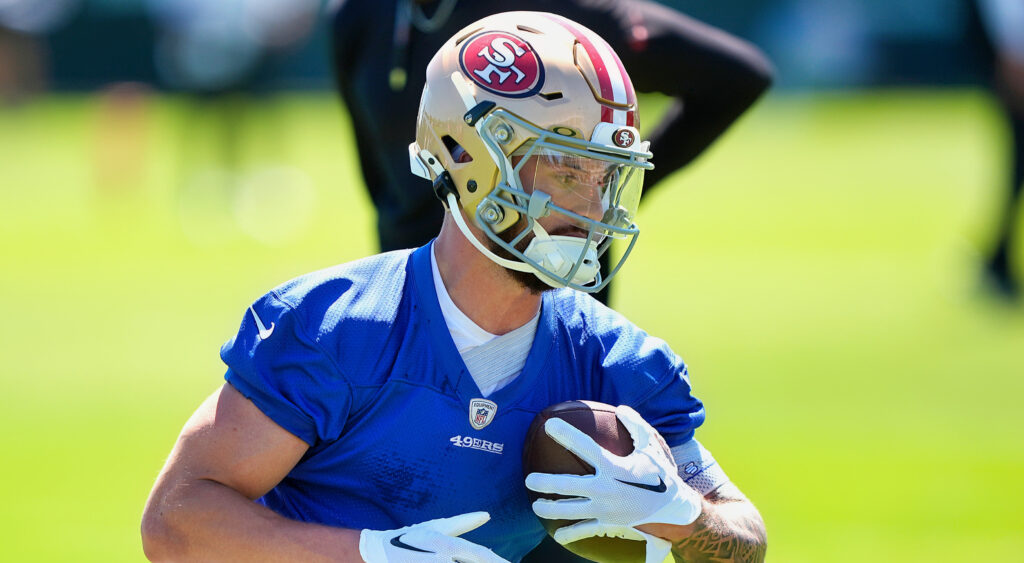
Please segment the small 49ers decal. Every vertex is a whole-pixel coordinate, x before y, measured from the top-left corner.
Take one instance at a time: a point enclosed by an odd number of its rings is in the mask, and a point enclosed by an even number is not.
[[[503,96],[517,98],[530,96],[538,92],[543,85],[544,71],[542,62],[530,44],[517,36],[504,32],[483,32],[466,41],[460,53],[460,64],[464,74],[485,90]]]
[[[631,129],[618,129],[613,134],[613,143],[617,146],[623,148],[628,148],[632,146],[635,140],[635,135]]]

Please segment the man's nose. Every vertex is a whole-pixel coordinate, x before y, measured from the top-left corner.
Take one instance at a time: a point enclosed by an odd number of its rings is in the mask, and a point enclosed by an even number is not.
[[[604,212],[604,207],[602,201],[602,190],[601,186],[589,184],[577,187],[574,199],[575,207],[570,210],[577,214],[588,218],[595,221],[599,221],[603,218]]]

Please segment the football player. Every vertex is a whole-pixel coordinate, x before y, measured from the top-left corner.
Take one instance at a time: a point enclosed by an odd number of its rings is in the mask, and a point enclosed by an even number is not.
[[[413,172],[444,201],[445,218],[437,238],[421,248],[382,254],[296,278],[267,293],[246,309],[238,334],[221,349],[227,381],[186,424],[147,501],[142,527],[145,552],[153,560],[189,559],[518,562],[546,535],[538,517],[582,521],[559,530],[554,539],[566,544],[592,535],[643,541],[649,563],[659,563],[671,552],[683,560],[762,561],[766,531],[757,511],[693,436],[704,419],[703,404],[692,395],[686,365],[669,347],[586,294],[603,288],[628,257],[628,251],[603,275],[596,263],[613,239],[631,248],[639,232],[634,220],[644,174],[653,167],[648,143],[639,137],[635,92],[619,58],[599,36],[573,21],[548,13],[510,12],[475,21],[444,44],[428,66],[415,137],[407,152]],[[592,477],[532,473],[523,480],[521,454],[527,430],[536,413],[553,404],[577,398],[618,405],[617,415],[634,439],[634,453],[615,457],[571,427],[549,420],[544,431],[596,469]],[[526,488],[574,498],[529,503]],[[656,446],[659,433],[671,448],[672,456]]]
[[[365,185],[377,212],[378,240],[383,251],[421,246],[435,236],[445,215],[435,200],[397,164],[404,161],[408,139],[413,137],[417,104],[424,84],[421,70],[447,39],[468,24],[493,13],[507,10],[509,4],[492,0],[340,0],[334,12],[332,31],[334,69],[339,93],[349,109]],[[673,98],[664,118],[650,132],[651,149],[659,155],[658,168],[645,175],[645,195],[672,173],[691,162],[715,140],[770,86],[772,72],[770,64],[757,48],[744,41],[662,5],[646,0],[519,0],[515,9],[558,13],[598,33],[620,56],[640,92],[658,92]],[[608,289],[594,295],[607,304]],[[609,271],[606,256],[602,258],[605,274]]]

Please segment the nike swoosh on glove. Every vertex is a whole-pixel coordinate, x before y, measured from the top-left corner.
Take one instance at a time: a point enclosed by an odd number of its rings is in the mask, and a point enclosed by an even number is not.
[[[406,562],[411,563],[443,562],[474,563],[510,563],[485,547],[457,537],[479,527],[489,520],[489,513],[481,511],[468,513],[452,517],[432,520],[394,530],[379,531],[363,529],[360,534],[359,548],[361,556],[366,563]]]
[[[692,523],[701,513],[701,496],[679,477],[675,463],[660,445],[657,432],[633,409],[625,405],[616,407],[616,416],[629,432],[634,444],[634,451],[626,456],[618,456],[606,450],[577,428],[558,418],[551,418],[545,422],[545,431],[551,438],[594,468],[595,475],[573,475],[532,473],[526,477],[526,486],[536,492],[576,497],[556,500],[538,499],[533,504],[533,511],[542,519],[584,520],[557,530],[553,538],[563,545],[594,536],[616,537],[646,542],[646,563],[661,563],[671,550],[670,542],[637,530],[636,526],[652,523],[683,525]]]

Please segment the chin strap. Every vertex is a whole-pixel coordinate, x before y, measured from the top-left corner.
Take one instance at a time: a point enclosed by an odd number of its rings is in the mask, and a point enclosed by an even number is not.
[[[501,257],[495,254],[482,243],[478,239],[470,229],[462,214],[462,209],[457,200],[454,194],[448,193],[447,199],[448,206],[459,229],[466,239],[479,251],[491,260],[499,265],[508,269],[524,272],[536,273],[535,269],[523,262],[509,260]]]
[[[494,262],[505,268],[522,272],[537,273],[534,268],[523,262],[505,259],[495,254],[489,249],[477,238],[469,227],[462,213],[462,207],[459,202],[457,192],[453,190],[447,190],[443,193],[438,191],[435,184],[435,192],[446,204],[463,236],[480,252]],[[433,178],[435,182],[448,172],[443,168],[438,160],[427,150],[417,150],[417,145],[413,142],[409,147],[410,166],[414,174],[429,180]]]

